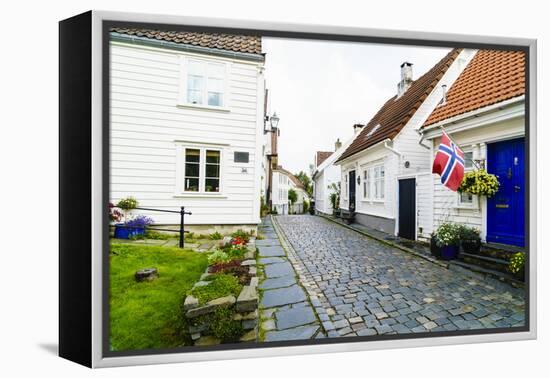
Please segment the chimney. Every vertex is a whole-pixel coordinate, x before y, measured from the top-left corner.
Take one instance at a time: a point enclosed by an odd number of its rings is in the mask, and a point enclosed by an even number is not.
[[[355,124],[353,125],[354,133],[356,133],[362,130],[362,128],[366,125],[362,124]]]
[[[398,98],[402,96],[407,90],[409,88],[413,81],[412,66],[413,64],[409,62],[405,62],[401,64],[401,79],[399,83],[398,84]]]
[[[341,144],[339,137],[335,143],[335,151],[336,151],[342,147],[342,142]]]

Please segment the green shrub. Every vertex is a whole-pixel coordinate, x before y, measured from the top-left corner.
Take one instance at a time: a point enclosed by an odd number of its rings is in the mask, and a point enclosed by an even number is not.
[[[192,319],[186,319],[185,321],[193,325],[207,324],[209,325],[207,333],[225,342],[236,341],[245,333],[240,322],[232,319],[235,314],[235,310],[231,308],[220,308],[213,312],[213,313],[202,315]]]
[[[522,252],[518,252],[512,256],[509,262],[508,268],[511,273],[516,274],[521,274],[521,272],[523,272],[525,264],[525,254]]]
[[[138,206],[138,202],[135,198],[131,196],[120,200],[119,201],[115,206],[123,210],[129,210],[134,209]]]
[[[458,225],[457,228],[458,228],[459,236],[460,240],[467,241],[476,241],[480,240],[480,231],[474,227],[470,227],[462,225]]]
[[[217,231],[209,235],[209,239],[212,240],[219,240],[223,239],[223,235]]]
[[[195,234],[193,232],[189,232],[184,234],[184,239],[195,239]]]
[[[155,231],[147,230],[145,233],[145,238],[149,239],[162,240],[167,240],[173,237],[172,235]]]
[[[293,204],[297,201],[298,195],[297,197],[297,192],[293,189],[289,189],[288,192],[288,199],[292,205]]]
[[[219,274],[215,278],[211,279],[210,284],[205,286],[199,286],[192,289],[188,294],[192,295],[199,300],[199,303],[203,304],[211,300],[229,295],[238,296],[242,288],[237,278],[231,275]]]
[[[309,202],[308,202],[304,200],[303,203],[303,213],[307,213],[309,209]]]
[[[211,253],[208,257],[208,261],[209,265],[211,265],[230,261],[231,259],[230,255],[225,251],[224,250],[216,249],[215,251]]]
[[[248,243],[250,239],[250,233],[240,229],[231,234],[232,238],[240,238],[244,240],[246,244],[247,243]]]

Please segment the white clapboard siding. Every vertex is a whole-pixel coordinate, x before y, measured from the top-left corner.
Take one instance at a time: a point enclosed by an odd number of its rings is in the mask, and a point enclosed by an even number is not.
[[[111,47],[111,97],[110,160],[111,164],[110,181],[110,201],[115,202],[124,197],[133,196],[140,202],[140,206],[167,209],[178,209],[181,205],[194,214],[186,217],[186,224],[254,224],[259,221],[257,211],[259,204],[259,176],[256,162],[262,151],[257,150],[258,142],[260,124],[258,111],[263,103],[263,80],[259,68],[262,64],[210,56],[206,58],[229,62],[228,86],[226,96],[228,110],[214,110],[184,106],[178,103],[180,77],[180,52],[113,43]],[[222,148],[222,193],[213,196],[205,194],[179,194],[177,186],[177,144],[187,142],[214,144]],[[175,214],[142,212],[161,224],[175,224],[179,222],[179,215]],[[239,165],[232,160],[234,151],[248,152],[250,161]]]

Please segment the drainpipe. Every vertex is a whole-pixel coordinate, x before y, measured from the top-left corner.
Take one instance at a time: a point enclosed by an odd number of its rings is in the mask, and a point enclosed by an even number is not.
[[[401,161],[402,153],[401,153],[397,150],[392,147],[388,144],[389,140],[388,140],[384,142],[384,147],[390,151],[398,156],[400,161]]]
[[[394,229],[394,235],[397,235],[398,231],[398,222],[397,210],[398,208],[397,203],[398,205],[397,191],[395,191],[394,198],[394,222],[395,220]],[[393,153],[398,156],[398,167],[400,167],[402,158],[402,153],[392,147],[388,144],[390,140],[386,140],[384,143],[384,147]]]
[[[418,144],[426,149],[431,150],[431,146],[426,145],[423,143],[424,139],[424,134],[422,130],[419,129],[415,131],[420,135],[420,140],[419,138]]]

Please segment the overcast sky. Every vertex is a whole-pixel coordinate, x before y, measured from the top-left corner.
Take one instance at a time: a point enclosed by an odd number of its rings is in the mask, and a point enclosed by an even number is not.
[[[279,161],[282,166],[294,173],[303,170],[309,173],[308,166],[312,164],[315,151],[333,151],[336,138],[345,141],[352,136],[354,123],[367,123],[384,102],[396,93],[400,75],[400,66],[403,61],[413,62],[413,78],[416,79],[428,70],[444,56],[450,49],[355,43],[286,39],[266,37],[262,41],[263,49],[266,54],[266,83],[269,90],[271,112],[275,111],[280,118]]]

